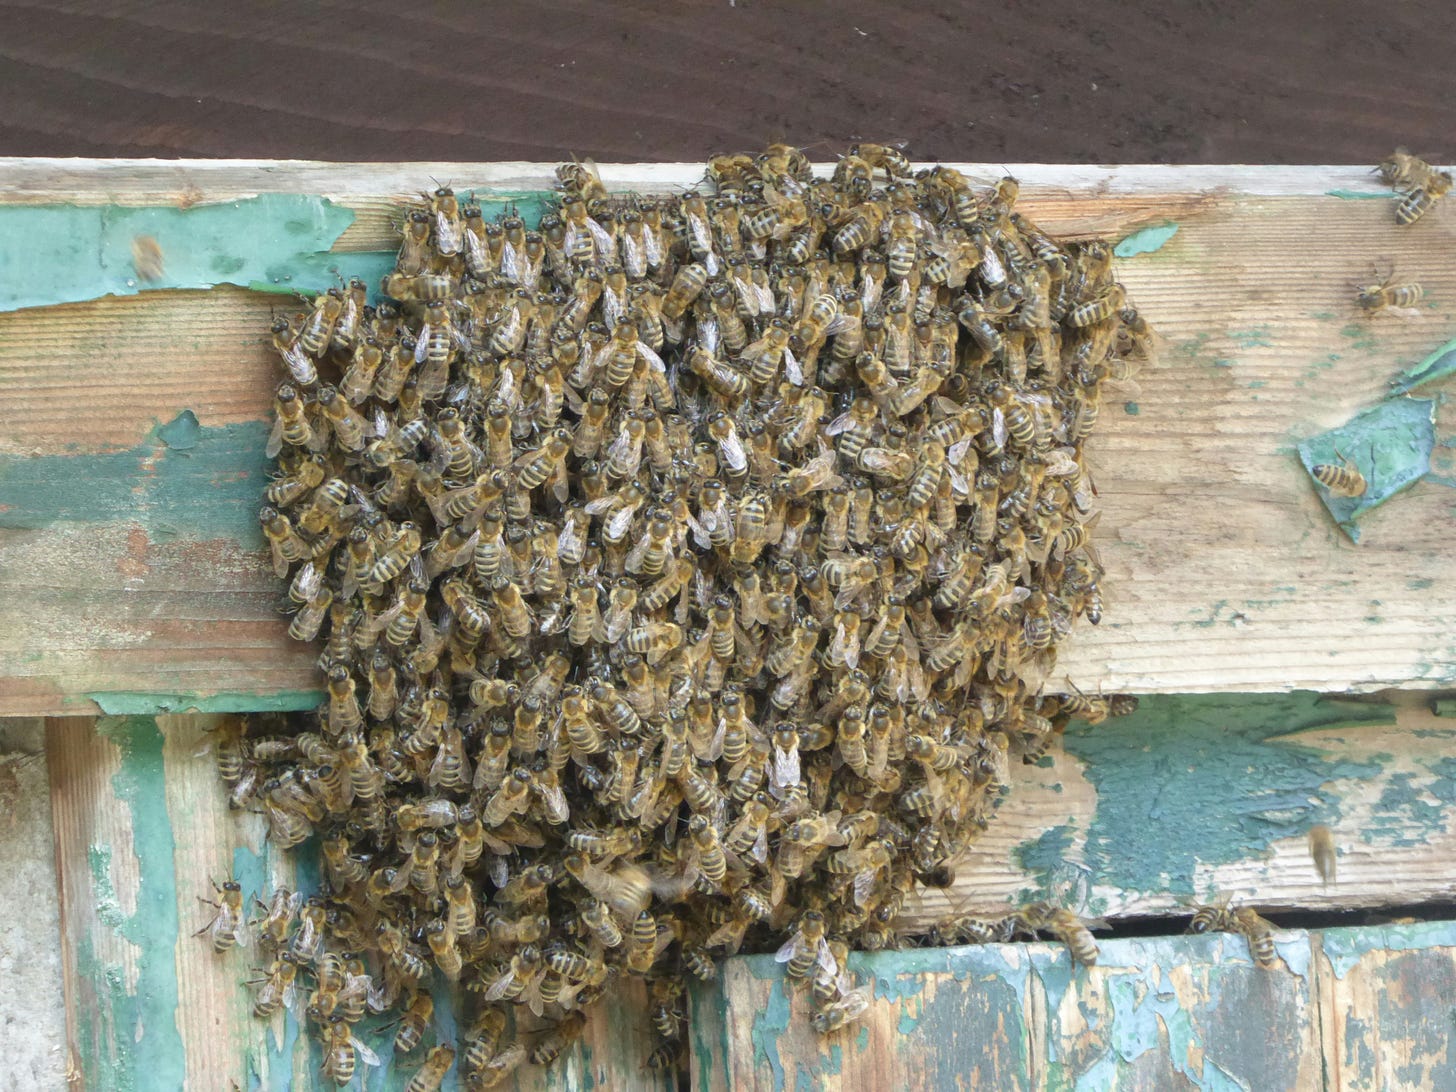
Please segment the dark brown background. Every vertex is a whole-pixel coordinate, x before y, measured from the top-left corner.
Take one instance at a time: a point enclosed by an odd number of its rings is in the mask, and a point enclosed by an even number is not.
[[[824,3],[540,2],[424,4],[376,0],[308,4],[245,0],[204,2],[0,3],[0,154],[318,158],[335,160],[514,159],[691,160],[780,138],[818,147],[826,158],[855,138],[904,140],[915,158],[981,161],[1372,162],[1398,143],[1427,154],[1455,153],[1456,101],[1449,74],[1456,51],[1456,9],[1449,4],[1338,0],[1011,0],[920,6],[905,0],[836,0]]]

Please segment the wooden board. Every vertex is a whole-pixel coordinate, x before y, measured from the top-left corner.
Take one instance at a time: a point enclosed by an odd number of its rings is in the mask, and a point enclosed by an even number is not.
[[[1328,519],[1291,449],[1294,441],[1338,424],[1383,395],[1390,375],[1449,339],[1456,326],[1456,204],[1445,202],[1413,229],[1399,230],[1367,174],[1354,168],[1097,168],[1012,166],[1024,178],[1025,210],[1053,231],[1121,237],[1138,227],[1175,221],[1179,231],[1158,250],[1122,261],[1119,272],[1137,303],[1168,340],[1163,365],[1140,376],[1141,390],[1109,401],[1091,450],[1105,512],[1099,531],[1110,599],[1103,626],[1075,635],[1058,668],[1082,686],[1147,692],[1325,690],[1447,686],[1456,678],[1456,557],[1448,547],[1452,494],[1428,480],[1368,516],[1361,546],[1352,546]],[[313,701],[312,651],[289,647],[251,513],[263,481],[262,444],[273,369],[263,335],[278,298],[228,288],[202,292],[159,292],[0,315],[0,402],[8,427],[0,468],[0,548],[0,701],[11,714],[299,706]],[[547,169],[531,165],[158,164],[0,161],[4,202],[189,203],[266,192],[322,193],[361,210],[339,247],[368,250],[387,244],[387,207],[431,175],[511,193],[542,188]],[[1356,316],[1348,286],[1380,258],[1425,284],[1429,303],[1414,318]],[[692,183],[694,167],[604,167],[609,184],[661,190]],[[187,450],[174,450],[156,429],[190,410],[198,422]],[[1456,410],[1441,409],[1437,439],[1451,437]],[[1438,447],[1436,471],[1449,474],[1450,448]],[[986,179],[1000,168],[966,167]]]
[[[1226,894],[1268,910],[1338,911],[1456,900],[1456,875],[1449,865],[1456,848],[1456,760],[1451,757],[1456,721],[1431,714],[1427,699],[1413,693],[1388,695],[1389,701],[1330,701],[1307,695],[1149,697],[1135,716],[1069,729],[1062,749],[1038,766],[1022,766],[992,825],[957,865],[957,884],[943,892],[924,889],[902,918],[902,928],[912,934],[956,913],[991,913],[1029,900],[1047,897],[1087,915],[1115,919],[1187,915],[1189,901]],[[1336,881],[1323,884],[1309,855],[1308,832],[1316,824],[1331,828],[1336,846]]]
[[[987,946],[880,953],[850,957],[856,980],[872,990],[873,1002],[860,1023],[822,1038],[809,1027],[810,1005],[804,991],[791,988],[772,956],[740,957],[726,962],[719,990],[694,993],[691,1078],[695,1092],[719,1092],[750,1087],[778,1092],[878,1088],[933,1092],[945,1089],[1056,1090],[1276,1089],[1303,1092],[1323,1088],[1318,995],[1310,967],[1310,934],[1281,934],[1278,949],[1286,965],[1271,971],[1254,966],[1241,936],[1216,936],[1124,939],[1103,943],[1097,967],[1074,966],[1065,948],[1048,944]]]
[[[242,985],[260,957],[240,948],[218,956],[194,931],[208,922],[210,911],[196,896],[210,893],[210,879],[238,878],[248,899],[281,884],[296,890],[317,884],[316,862],[276,852],[264,839],[260,816],[230,813],[207,746],[207,731],[217,716],[52,718],[47,727],[59,888],[71,1088],[144,1092],[154,1088],[280,1090],[316,1087],[320,1059],[291,1013],[268,1024],[251,1016],[251,992]],[[509,1089],[532,1092],[597,1085],[657,1091],[668,1085],[641,1067],[653,1044],[643,987],[627,983],[595,1009],[581,1041],[550,1070],[526,1070]],[[360,1068],[354,1087],[399,1092],[413,1073],[407,1061],[390,1072]],[[388,1062],[390,1035],[371,1022],[363,1038]],[[435,1034],[453,1036],[453,1015],[444,1003],[436,1011]]]
[[[916,950],[850,957],[857,981],[870,987],[874,998],[861,1024],[823,1038],[809,1028],[810,1007],[804,992],[789,988],[781,966],[765,956],[728,960],[718,988],[693,993],[692,1087],[699,1092],[751,1087],[776,1090],[892,1088],[909,1090],[963,1088],[1070,1090],[1113,1088],[1130,1092],[1257,1090],[1330,1090],[1446,1088],[1456,1077],[1450,1030],[1452,990],[1456,988],[1456,922],[1276,932],[1280,966],[1265,969],[1252,964],[1244,938],[1230,935],[1130,938],[1103,942],[1096,967],[1075,966],[1062,946],[1042,944]]]

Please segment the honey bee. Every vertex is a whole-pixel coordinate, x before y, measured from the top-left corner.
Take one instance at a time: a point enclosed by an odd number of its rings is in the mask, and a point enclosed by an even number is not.
[[[860,143],[852,146],[849,151],[850,155],[861,159],[873,169],[883,170],[889,178],[906,177],[913,173],[910,162],[898,148],[888,145],[868,143]]]
[[[1431,171],[1425,181],[1410,188],[1398,203],[1395,212],[1396,223],[1401,226],[1408,226],[1414,223],[1427,213],[1438,200],[1450,192],[1453,180],[1450,173],[1446,171]]]
[[[1258,966],[1266,968],[1275,967],[1280,962],[1274,941],[1272,927],[1253,908],[1239,907],[1231,911],[1231,929],[1241,934],[1248,940],[1250,952]]]
[[[822,1035],[830,1034],[847,1026],[859,1018],[868,1008],[870,1003],[868,995],[863,989],[856,989],[843,994],[840,998],[814,1014],[810,1021],[816,1032]]]
[[[285,1007],[291,1007],[296,993],[296,982],[299,964],[289,953],[283,952],[271,962],[264,978],[252,980],[259,988],[254,999],[253,1014],[260,1019],[269,1019]]]
[[[1411,308],[1423,298],[1424,292],[1422,286],[1416,283],[1404,283],[1392,284],[1388,279],[1383,282],[1360,286],[1357,292],[1357,303],[1363,311],[1372,313],[1389,308]]]
[[[1343,497],[1362,497],[1368,489],[1367,481],[1356,465],[1347,458],[1341,457],[1341,464],[1320,463],[1310,466],[1310,475],[1334,496]]]
[[[199,901],[214,908],[215,912],[209,922],[192,935],[196,936],[206,934],[214,951],[220,953],[225,952],[240,944],[247,946],[250,942],[250,932],[243,906],[243,898],[240,883],[230,879],[220,884],[211,880],[216,898],[212,900],[198,895]]]
[[[367,1065],[376,1067],[382,1064],[376,1054],[352,1033],[352,1026],[339,1014],[334,1014],[324,1026],[324,1058],[321,1068],[324,1075],[338,1084],[347,1084],[353,1079],[359,1060]]]
[[[1126,293],[1120,284],[1114,283],[1102,290],[1096,297],[1075,306],[1068,311],[1065,320],[1066,324],[1075,328],[1084,328],[1103,322],[1115,316],[1126,304]]]
[[[429,993],[422,991],[415,991],[409,998],[405,1005],[393,1043],[394,1050],[398,1053],[408,1053],[419,1046],[433,1017],[435,1003]]]
[[[585,1027],[586,1016],[578,1010],[567,1013],[556,1026],[539,1038],[529,1052],[529,1059],[534,1064],[544,1066],[550,1065],[580,1037]]]
[[[1333,833],[1329,827],[1321,824],[1311,827],[1308,834],[1309,853],[1323,884],[1329,885],[1335,882],[1336,870],[1336,850]]]

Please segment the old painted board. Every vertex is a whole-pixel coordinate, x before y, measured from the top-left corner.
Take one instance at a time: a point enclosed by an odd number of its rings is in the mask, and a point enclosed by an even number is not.
[[[1456,1051],[1451,1030],[1456,1023],[1456,923],[1446,921],[1327,930],[1320,935],[1315,955],[1328,1090],[1456,1088]]]
[[[1108,570],[1105,622],[1074,635],[1058,669],[1083,686],[1148,692],[1338,690],[1450,685],[1456,678],[1456,556],[1448,547],[1456,500],[1439,479],[1452,477],[1456,408],[1438,406],[1433,475],[1363,519],[1361,547],[1353,548],[1327,516],[1295,453],[1295,442],[1341,423],[1388,394],[1388,379],[1449,340],[1456,325],[1456,259],[1444,243],[1456,206],[1444,202],[1412,229],[1396,231],[1390,204],[1367,175],[1355,168],[1114,168],[1018,166],[1026,211],[1052,231],[1124,239],[1158,227],[1162,245],[1139,244],[1118,273],[1164,339],[1162,361],[1107,404],[1091,451],[1104,510],[1099,545]],[[318,687],[310,650],[287,646],[277,593],[249,513],[265,472],[260,450],[276,368],[265,338],[271,316],[288,298],[219,287],[208,292],[167,290],[0,315],[0,582],[0,688],[9,712],[66,714],[103,707],[92,695],[166,693],[157,712],[220,694],[302,694]],[[8,182],[0,204],[195,204],[280,193],[317,195],[357,214],[335,249],[368,252],[389,246],[391,206],[432,176],[509,195],[540,191],[550,180],[543,165],[108,164],[44,161],[0,163]],[[1427,303],[1414,318],[1358,314],[1348,288],[1376,253],[1425,285]],[[695,167],[650,165],[603,168],[610,185],[668,191],[696,180]],[[171,448],[165,429],[190,411],[197,424],[190,449]],[[994,178],[1000,166],[966,167],[976,178]]]
[[[210,909],[197,898],[211,893],[211,881],[234,877],[248,900],[282,886],[311,892],[318,889],[317,860],[277,852],[265,841],[260,815],[230,812],[209,748],[208,730],[222,719],[215,716],[52,718],[47,741],[60,894],[68,1067],[79,1078],[71,1087],[142,1092],[155,1088],[283,1090],[315,1087],[320,1058],[290,1011],[265,1024],[251,1016],[251,992],[243,985],[261,956],[242,947],[220,955],[193,933],[209,921]],[[667,1084],[640,1066],[653,1046],[643,987],[629,983],[595,1009],[581,1041],[550,1070],[527,1070],[510,1088],[525,1092],[572,1088],[664,1089]],[[407,1064],[390,1071],[361,1069],[354,1087],[377,1092],[400,1092],[413,1073]],[[376,1019],[363,1025],[362,1037],[387,1061],[392,1032]],[[456,1022],[442,990],[432,1035],[453,1037]],[[453,1073],[445,1089],[456,1089]]]
[[[789,985],[781,965],[766,955],[727,960],[717,988],[694,991],[691,1078],[696,1092],[757,1088],[788,1092],[862,1088],[943,1089],[1159,1090],[1171,1088],[1312,1090],[1321,1087],[1321,1047],[1306,933],[1279,934],[1283,965],[1270,971],[1253,965],[1243,938],[1232,936],[1137,938],[1103,942],[1097,967],[1075,966],[1062,946],[1043,944],[908,950],[851,956],[853,975],[873,996],[862,1022],[823,1038],[810,1029],[808,994]]]
[[[1049,898],[1090,915],[1111,917],[1187,915],[1187,901],[1225,893],[1268,910],[1344,910],[1456,899],[1456,874],[1449,864],[1456,852],[1456,729],[1414,694],[1391,695],[1388,701],[1342,701],[1304,695],[1146,697],[1136,714],[1094,726],[1072,725],[1053,757],[1015,770],[1013,786],[989,828],[957,865],[957,884],[945,892],[925,890],[901,920],[905,931],[918,932],[955,913],[992,911],[1032,899]],[[1309,829],[1328,825],[1336,843],[1335,882],[1323,884],[1309,855]]]

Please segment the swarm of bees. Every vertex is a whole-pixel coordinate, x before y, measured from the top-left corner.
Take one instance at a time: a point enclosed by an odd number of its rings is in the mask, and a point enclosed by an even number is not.
[[[1449,171],[1437,169],[1404,149],[1398,148],[1375,168],[1382,180],[1403,195],[1396,205],[1395,214],[1396,223],[1401,226],[1408,226],[1416,222],[1441,198],[1450,192],[1453,180]]]
[[[607,192],[591,164],[560,167],[560,204],[532,229],[513,211],[493,220],[443,185],[406,213],[398,263],[375,307],[358,281],[318,296],[309,313],[276,321],[272,336],[285,368],[269,450],[279,461],[260,517],[278,576],[290,578],[293,638],[321,642],[329,699],[304,727],[261,718],[222,747],[235,804],[261,809],[281,846],[320,836],[327,887],[298,911],[310,943],[280,927],[258,1005],[265,1015],[305,967],[316,984],[308,1010],[328,1045],[329,1075],[345,1080],[359,1049],[350,1029],[362,1012],[402,1012],[397,1050],[419,1047],[432,1011],[424,989],[436,969],[477,1002],[459,1043],[438,1046],[429,1073],[458,1060],[465,1088],[490,1087],[523,1063],[548,1064],[581,1032],[584,1011],[618,975],[646,978],[660,1044],[649,1065],[677,1065],[684,1039],[684,976],[712,979],[719,956],[776,949],[827,1034],[857,1018],[869,1003],[846,969],[848,951],[896,945],[900,907],[918,884],[949,884],[949,863],[986,827],[1016,760],[1036,761],[1073,717],[1096,721],[1132,708],[1132,698],[1043,693],[1058,646],[1078,618],[1101,619],[1093,485],[1083,456],[1107,378],[1131,375],[1152,337],[1114,277],[1108,244],[1054,240],[1018,210],[1015,179],[980,185],[946,166],[915,171],[895,148],[859,144],[824,178],[792,146],[712,159],[703,190],[656,198]],[[1060,935],[1091,963],[1090,935],[1063,910],[1023,910],[1012,933]]]

